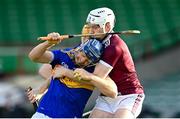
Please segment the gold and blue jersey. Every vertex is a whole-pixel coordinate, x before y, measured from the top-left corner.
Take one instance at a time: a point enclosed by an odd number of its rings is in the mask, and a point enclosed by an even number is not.
[[[65,51],[59,50],[53,51],[54,57],[54,59],[51,64],[52,64],[53,67],[57,66],[55,65],[60,65],[72,70],[73,70],[78,67],[76,67],[76,66],[70,57],[68,53],[68,50],[72,50],[70,49],[67,50],[67,48]],[[80,83],[80,82],[70,79],[67,77],[66,77],[62,79],[58,79],[68,87],[71,88],[83,88],[91,90],[95,89],[93,88],[95,87],[89,84]],[[84,68],[90,72],[92,72],[94,69],[93,65],[92,67]]]
[[[73,117],[81,118],[85,106],[91,94],[92,94],[93,86],[87,84],[83,84],[72,80],[66,77],[62,79],[52,79],[49,87],[47,92],[42,98],[39,104],[37,111],[46,115],[53,118],[75,118]],[[54,67],[57,65],[61,65],[67,68],[74,70],[76,67],[76,66],[72,60],[68,55],[67,53],[60,50],[55,50],[51,52],[55,55],[54,56],[53,60],[51,63],[52,67]],[[86,69],[86,70],[93,73],[94,67],[90,67]]]
[[[65,78],[59,79],[59,80],[68,87],[71,88],[82,88],[90,90],[93,90],[94,88],[95,87],[89,84],[86,84],[78,82],[68,78],[69,77],[63,77]]]

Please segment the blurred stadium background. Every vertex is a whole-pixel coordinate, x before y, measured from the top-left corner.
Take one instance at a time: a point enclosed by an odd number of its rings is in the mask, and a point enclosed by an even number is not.
[[[32,47],[41,42],[36,40],[38,36],[44,36],[48,33],[53,32],[58,32],[62,34],[73,34],[80,33],[89,11],[98,7],[108,7],[112,9],[116,16],[116,22],[115,31],[119,31],[131,29],[138,29],[141,31],[141,35],[135,36],[122,36],[128,45],[132,54],[141,81],[144,86],[146,97],[141,115],[138,117],[156,117],[154,118],[163,117],[180,117],[180,94],[179,96],[180,88],[180,10],[180,0],[87,0],[10,0],[0,0],[0,117],[30,117],[34,111],[32,105],[27,100],[24,89],[29,86],[35,87],[42,83],[43,79],[37,75],[38,69],[40,65],[30,61],[27,56]],[[80,39],[75,38],[64,41],[59,45],[56,48],[70,47],[79,43]],[[94,102],[92,101],[86,108],[85,112],[93,107]]]

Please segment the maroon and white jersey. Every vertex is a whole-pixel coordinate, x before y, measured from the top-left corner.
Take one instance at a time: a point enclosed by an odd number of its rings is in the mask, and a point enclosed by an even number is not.
[[[111,35],[113,36],[108,36],[103,42],[104,46],[105,44],[105,49],[101,59],[100,62],[101,63],[113,69],[111,71],[109,74],[109,75],[111,78],[116,84],[118,88],[118,93],[119,91],[122,95],[129,94],[139,94],[144,93],[143,88],[140,83],[137,76],[133,60],[132,59],[131,55],[127,46],[125,42],[117,35]]]

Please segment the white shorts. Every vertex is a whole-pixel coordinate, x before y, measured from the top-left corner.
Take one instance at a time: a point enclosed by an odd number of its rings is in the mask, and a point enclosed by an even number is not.
[[[44,113],[35,112],[31,118],[32,119],[45,118],[46,118],[53,119],[49,117],[48,116],[43,114]]]
[[[112,113],[113,114],[119,109],[125,109],[130,110],[135,117],[136,117],[140,114],[142,107],[142,106],[145,96],[144,94],[129,94],[127,95],[121,95],[116,98],[112,98],[104,96],[98,96],[98,99],[96,100],[96,104],[94,108],[97,109]]]

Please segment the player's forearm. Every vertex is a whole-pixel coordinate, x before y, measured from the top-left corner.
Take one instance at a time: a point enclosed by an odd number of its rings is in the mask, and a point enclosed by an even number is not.
[[[51,79],[47,79],[38,89],[38,93],[41,94],[42,94],[48,89]]]
[[[54,45],[48,43],[48,41],[45,42],[44,42],[40,44],[33,48],[29,54],[29,58],[33,61],[36,62],[46,62],[45,58],[44,59],[44,61],[41,61],[42,58],[43,60],[42,56],[43,57],[46,57],[42,55],[45,55],[46,51],[51,47]],[[47,62],[48,64],[48,61]]]
[[[107,77],[104,79],[102,79],[94,75],[91,75],[90,77],[91,81],[90,81],[94,86],[98,88],[100,92],[109,97],[114,98],[117,96],[118,90],[117,92],[117,87],[113,80],[112,80],[108,77]]]
[[[74,77],[74,71],[69,69],[66,69],[66,73],[65,71],[64,76],[68,77],[68,78],[81,83],[84,84],[88,84],[93,85],[91,82],[84,80],[83,79],[79,81],[80,80],[76,80],[78,79]]]
[[[52,66],[49,64],[43,64],[40,68],[38,72],[38,73],[43,79],[48,80],[50,77],[51,79],[52,73]]]
[[[74,71],[66,68],[66,71],[64,72],[64,76],[68,77],[70,79],[74,79],[73,72]]]
[[[81,69],[76,69],[74,72],[74,77],[81,81],[82,81],[86,82],[85,81],[90,83],[99,89],[101,93],[102,93],[107,96],[114,98],[117,96],[117,87],[113,80],[112,80],[109,78],[100,78],[100,77],[88,72],[83,69],[79,68]]]

